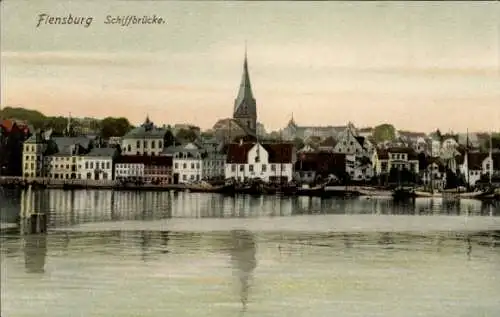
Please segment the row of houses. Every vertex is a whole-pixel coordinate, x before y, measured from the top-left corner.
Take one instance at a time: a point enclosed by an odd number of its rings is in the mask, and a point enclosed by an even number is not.
[[[25,142],[23,157],[23,176],[28,177],[47,177],[55,179],[116,180],[164,184],[173,183],[185,183],[213,179],[235,179],[241,181],[258,178],[268,182],[288,182],[292,180],[309,183],[314,182],[321,178],[333,178],[364,182],[369,181],[376,176],[388,175],[393,171],[405,171],[418,176],[425,182],[435,181],[445,183],[446,170],[457,171],[467,176],[468,181],[473,185],[484,175],[489,174],[492,167],[495,173],[499,173],[500,161],[500,153],[469,153],[445,162],[437,157],[428,157],[407,147],[396,147],[374,150],[371,158],[355,154],[326,151],[297,150],[292,143],[241,142],[228,144],[222,147],[205,146],[192,142],[166,147],[156,154],[128,154],[120,151],[120,147],[94,147],[93,141],[83,137],[51,137],[45,134],[35,134]],[[358,147],[358,152],[363,148]]]

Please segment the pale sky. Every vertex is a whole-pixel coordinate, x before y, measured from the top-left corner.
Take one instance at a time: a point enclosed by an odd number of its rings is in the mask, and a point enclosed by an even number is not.
[[[95,116],[126,116],[133,124],[141,123],[148,113],[156,124],[192,123],[210,129],[218,118],[231,117],[241,75],[246,40],[252,88],[257,102],[258,119],[269,130],[285,127],[292,113],[298,125],[343,125],[350,121],[360,127],[389,122],[402,129],[428,132],[439,128],[443,131],[500,130],[500,2],[268,2],[76,1],[41,1],[5,0],[1,2],[1,106],[21,106],[39,110],[48,115]],[[104,24],[106,15],[158,15],[167,20],[165,25],[138,25],[126,27]],[[93,22],[88,28],[78,25],[36,25],[40,12],[55,16],[93,16]]]

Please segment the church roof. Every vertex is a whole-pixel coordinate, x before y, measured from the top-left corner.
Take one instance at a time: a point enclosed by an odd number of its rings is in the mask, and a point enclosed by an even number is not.
[[[234,115],[256,115],[256,103],[252,92],[250,79],[249,75],[247,57],[245,52],[244,64],[242,77],[237,97],[235,100],[234,109]]]

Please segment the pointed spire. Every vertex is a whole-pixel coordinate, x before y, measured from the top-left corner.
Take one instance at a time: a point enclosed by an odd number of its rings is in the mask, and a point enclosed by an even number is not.
[[[241,112],[245,114],[254,114],[255,110],[255,100],[253,96],[249,74],[248,67],[247,53],[246,42],[245,43],[245,54],[244,59],[243,72],[241,81],[237,97],[235,101],[234,109],[234,113]]]

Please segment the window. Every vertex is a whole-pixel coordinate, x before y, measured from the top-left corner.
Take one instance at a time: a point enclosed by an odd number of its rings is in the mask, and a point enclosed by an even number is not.
[[[131,152],[131,146],[129,143],[127,146],[127,152]]]
[[[183,169],[186,169],[187,168],[187,164],[185,163],[183,163]]]
[[[271,164],[271,171],[274,171],[272,172],[276,171],[276,165],[275,164]]]
[[[93,162],[90,162],[90,169],[93,169],[94,167],[94,166]]]
[[[249,170],[250,172],[254,172],[254,168],[253,164],[250,164],[249,166]]]
[[[244,170],[244,165],[240,165],[240,172],[243,172]]]
[[[487,165],[486,163],[486,170],[488,170],[489,172],[490,166],[489,162]]]
[[[89,167],[89,162],[85,162],[85,169],[88,169]]]
[[[255,163],[256,163],[260,162],[260,158],[261,157],[257,156],[255,158]]]
[[[147,141],[145,140],[144,139],[143,144],[144,149],[148,148],[147,145]]]
[[[175,169],[178,169],[178,163],[175,163],[174,165]]]
[[[108,162],[110,161],[106,162],[106,169],[110,169],[110,162]]]
[[[140,141],[138,141],[140,140],[136,141],[136,148],[139,149],[140,147]]]
[[[267,168],[267,166],[268,165],[264,164],[262,166],[262,172],[266,172]]]
[[[158,148],[160,148],[161,149],[163,145],[162,142],[163,141],[158,141]]]
[[[286,164],[282,164],[281,167],[282,171],[286,171]]]
[[[195,164],[193,163],[191,163],[191,169],[194,169],[195,168]]]
[[[236,164],[231,164],[231,170],[232,172],[236,172]]]
[[[151,149],[155,149],[155,145],[156,145],[154,140],[152,140],[151,143]]]
[[[194,180],[194,175],[190,175],[190,180]]]
[[[196,165],[197,170],[198,169],[200,168],[200,164],[198,162]]]

